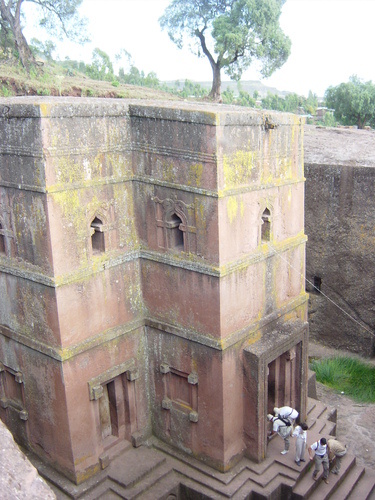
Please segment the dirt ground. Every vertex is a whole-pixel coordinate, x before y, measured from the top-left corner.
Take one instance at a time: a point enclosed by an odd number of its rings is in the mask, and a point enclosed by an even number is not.
[[[375,470],[375,404],[360,404],[354,402],[343,394],[339,394],[322,384],[317,383],[317,396],[319,400],[329,406],[337,409],[337,439],[348,446],[350,452],[356,456],[357,463]],[[348,355],[355,356],[346,351],[342,351],[329,348],[314,342],[310,342],[309,347],[309,357],[319,358],[330,357],[337,355]],[[363,361],[375,365],[375,359],[359,358]]]
[[[324,128],[313,125],[305,125],[304,130],[304,159],[305,163],[317,163],[321,165],[329,165],[356,166],[367,167],[375,165],[375,130],[360,130],[354,127],[347,128],[343,127],[333,128]]]

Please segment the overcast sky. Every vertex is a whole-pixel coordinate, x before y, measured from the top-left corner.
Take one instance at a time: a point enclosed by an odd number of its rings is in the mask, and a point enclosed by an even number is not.
[[[335,85],[348,80],[351,75],[355,74],[362,79],[375,81],[374,33],[375,13],[375,0],[287,0],[283,7],[280,23],[285,33],[291,38],[292,44],[291,55],[283,67],[275,72],[270,78],[262,80],[263,84],[307,96],[309,89],[321,97],[330,85]],[[199,59],[187,50],[179,50],[170,40],[166,32],[161,31],[158,20],[171,0],[83,0],[81,13],[89,19],[89,32],[92,42],[83,47],[65,41],[59,45],[58,55],[60,59],[69,58],[90,62],[93,49],[97,47],[106,52],[114,62],[114,57],[122,48],[130,53],[135,66],[146,73],[154,71],[160,80],[175,80],[212,81],[211,69],[207,58]],[[29,21],[25,33],[29,40],[32,36],[42,40],[41,31],[35,31]],[[260,74],[250,68],[243,76],[242,80],[260,80]],[[222,73],[222,80],[229,80],[226,75]]]

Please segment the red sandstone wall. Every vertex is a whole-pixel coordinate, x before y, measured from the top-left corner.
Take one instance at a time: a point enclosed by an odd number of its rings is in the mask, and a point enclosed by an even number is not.
[[[8,253],[0,258],[8,266],[0,281],[3,290],[10,286],[16,305],[7,300],[0,317],[1,330],[0,360],[11,372],[23,371],[24,406],[30,409],[30,418],[23,426],[29,433],[29,445],[78,483],[105,466],[111,446],[126,439],[138,445],[149,432],[221,470],[228,470],[245,452],[260,461],[266,453],[264,416],[267,410],[267,365],[306,340],[300,318],[305,319],[306,299],[303,289],[304,255],[303,214],[303,182],[300,121],[290,115],[273,114],[215,106],[144,104],[115,101],[111,107],[99,100],[77,101],[49,99],[23,110],[40,128],[37,137],[42,144],[37,163],[43,172],[29,178],[43,203],[38,204],[27,194],[31,186],[16,183],[20,175],[16,172],[11,189],[19,188],[20,206],[29,199],[41,209],[34,210],[29,239],[21,233],[29,228],[17,211],[18,230],[14,236],[20,249],[19,261],[12,269]],[[118,426],[114,434],[103,436],[103,393],[106,389],[115,407]],[[94,252],[91,223],[95,217],[102,221],[103,251]],[[271,230],[268,241],[261,241],[262,214],[266,207],[270,210]],[[306,382],[305,357],[300,356],[297,367],[303,386]],[[295,400],[303,411],[306,397],[301,385]],[[283,341],[269,325],[277,325],[284,328]],[[252,362],[243,359],[243,349],[251,349]],[[302,271],[300,275],[283,262],[282,257]],[[249,421],[254,423],[253,436],[249,439]],[[7,336],[19,343],[8,345]],[[62,441],[60,429],[69,437]]]

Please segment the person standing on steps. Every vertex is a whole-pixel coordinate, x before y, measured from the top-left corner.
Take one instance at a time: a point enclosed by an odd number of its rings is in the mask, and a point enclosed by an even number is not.
[[[321,465],[323,465],[323,481],[327,484],[329,484],[328,478],[329,472],[329,461],[327,451],[327,442],[325,438],[321,438],[320,440],[312,444],[308,449],[310,460],[314,460],[315,464],[315,469],[313,473],[313,478],[315,481],[319,478],[317,476],[319,472]],[[315,453],[313,456],[313,451]]]
[[[284,450],[280,454],[284,455],[289,452],[290,442],[290,436],[292,432],[292,426],[291,422],[287,420],[282,420],[280,417],[269,414],[268,413],[267,418],[273,425],[270,435],[271,436],[276,432],[284,441]]]
[[[341,462],[342,458],[347,452],[347,447],[337,440],[332,438],[333,439],[328,439],[327,445],[328,447],[328,454],[329,462],[332,463],[335,459],[335,464],[331,471],[334,474],[339,474],[341,466]]]
[[[308,427],[306,423],[302,423],[296,427],[292,435],[294,437],[296,437],[296,446],[295,461],[298,466],[300,465],[300,462],[305,462],[304,455],[306,447],[307,437],[307,431]]]

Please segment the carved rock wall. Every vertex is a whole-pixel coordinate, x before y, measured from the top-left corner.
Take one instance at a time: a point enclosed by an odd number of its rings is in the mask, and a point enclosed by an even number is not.
[[[306,177],[305,198],[305,223],[308,240],[306,251],[306,265],[307,289],[310,293],[309,304],[309,313],[310,335],[326,345],[370,356],[375,356],[375,270],[374,266],[375,244],[375,206],[374,202],[375,182],[375,160],[373,156],[375,145],[375,135],[373,131],[350,129],[320,129],[308,126],[305,131],[305,173]],[[314,278],[320,280],[321,295],[314,288]]]
[[[152,433],[219,470],[227,470],[245,454],[258,462],[266,456],[266,415],[274,406],[293,405],[305,416],[307,397],[307,297],[304,287],[305,244],[303,206],[302,121],[296,116],[214,105],[162,103],[93,99],[22,98],[2,100],[1,129],[0,202],[3,209],[0,222],[0,293],[6,298],[0,304],[0,415],[21,442],[78,484],[108,465],[111,456],[126,442],[138,446]],[[250,431],[244,424],[255,418],[256,427]]]

